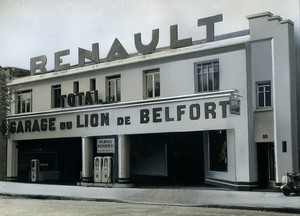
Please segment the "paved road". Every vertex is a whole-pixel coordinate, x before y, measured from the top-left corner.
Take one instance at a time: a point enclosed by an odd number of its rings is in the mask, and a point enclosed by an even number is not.
[[[235,210],[229,209],[211,208],[195,207],[173,206],[156,205],[134,204],[107,202],[81,201],[67,200],[37,199],[28,199],[20,197],[0,196],[0,215],[3,216],[94,216],[98,215],[113,216],[163,216],[167,215],[174,216],[210,216],[214,215],[223,216],[252,216],[256,215],[263,216],[279,216],[288,215],[285,213],[280,213],[261,211]],[[289,216],[298,215],[296,214],[289,214]]]

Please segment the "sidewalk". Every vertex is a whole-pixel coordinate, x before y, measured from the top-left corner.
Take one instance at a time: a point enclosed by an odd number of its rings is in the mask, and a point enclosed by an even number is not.
[[[108,201],[132,203],[154,204],[171,205],[196,206],[201,206],[227,208],[250,209],[300,213],[300,196],[293,195],[289,197],[285,197],[282,193],[276,192],[253,192],[237,191],[223,190],[211,188],[127,188],[108,188],[92,187],[76,186],[54,185],[8,182],[0,181],[0,194],[5,195],[13,195],[40,198],[71,199],[93,200],[100,201]]]

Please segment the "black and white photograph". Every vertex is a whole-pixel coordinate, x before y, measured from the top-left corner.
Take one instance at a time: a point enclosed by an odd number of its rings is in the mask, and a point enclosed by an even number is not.
[[[122,215],[126,216],[197,215],[240,215],[244,216],[261,215],[300,215],[300,0],[72,0],[0,0],[0,216],[63,216]]]

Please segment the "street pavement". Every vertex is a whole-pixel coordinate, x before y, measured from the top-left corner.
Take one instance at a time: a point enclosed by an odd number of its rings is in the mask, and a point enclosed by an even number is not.
[[[264,211],[238,209],[216,208],[182,206],[176,206],[156,205],[124,203],[110,202],[103,202],[75,200],[65,200],[43,199],[33,199],[21,197],[9,196],[0,196],[0,215],[3,216],[103,216],[177,216],[288,216],[287,213]],[[288,214],[290,216],[296,216],[300,214]]]
[[[0,194],[5,195],[21,196],[38,198],[84,200],[105,201],[144,204],[158,204],[163,205],[186,206],[213,207],[223,208],[244,209],[266,210],[273,211],[283,212],[300,213],[300,196],[292,195],[289,197],[285,197],[282,193],[278,192],[244,191],[235,191],[210,187],[180,187],[164,188],[160,187],[144,188],[126,188],[115,186],[110,188],[100,187],[80,186],[56,185],[29,183],[21,183],[0,181]]]

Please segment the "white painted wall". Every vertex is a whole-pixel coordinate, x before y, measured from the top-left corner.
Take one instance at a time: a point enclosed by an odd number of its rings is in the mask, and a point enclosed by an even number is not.
[[[295,53],[293,52],[294,38],[293,25],[288,22],[281,22],[281,19],[273,17],[269,14],[265,14],[260,17],[250,18],[250,28],[251,40],[257,40],[265,38],[271,38],[272,76],[272,91],[273,95],[272,99],[273,107],[275,156],[277,164],[276,177],[277,182],[280,182],[282,176],[285,171],[298,171],[297,150],[297,132],[295,129],[297,128],[296,95],[296,68]],[[282,152],[282,141],[287,141],[287,154]],[[258,60],[258,66],[263,70],[262,62]],[[254,78],[266,78],[261,75],[255,75]],[[258,73],[261,71],[259,70],[251,72]],[[268,76],[270,76],[270,72],[266,72]]]

